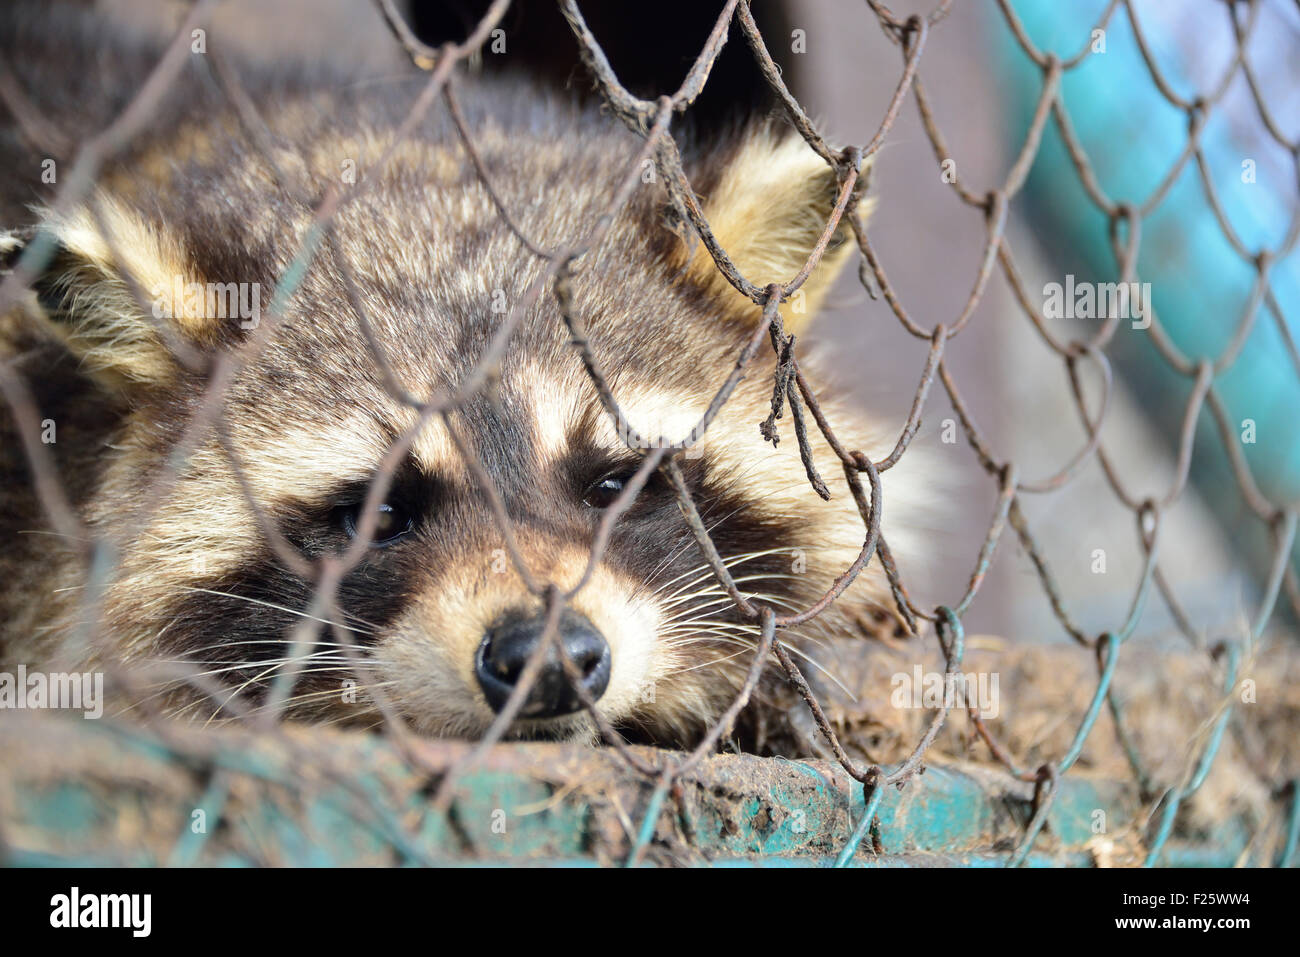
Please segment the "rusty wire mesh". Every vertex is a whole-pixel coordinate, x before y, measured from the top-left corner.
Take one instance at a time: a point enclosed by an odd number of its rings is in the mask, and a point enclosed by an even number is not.
[[[866,0],[867,11],[901,55],[897,85],[873,137],[861,146],[832,147],[789,90],[744,0],[729,0],[678,90],[654,100],[639,99],[623,87],[574,0],[558,0],[587,67],[612,115],[643,139],[635,154],[624,158],[622,184],[586,234],[561,248],[545,249],[522,231],[488,175],[458,105],[454,77],[482,47],[508,10],[510,0],[496,0],[465,41],[432,48],[417,38],[390,0],[375,0],[392,33],[428,79],[381,163],[442,98],[479,179],[511,232],[546,268],[506,314],[492,343],[456,393],[423,397],[403,390],[376,337],[332,231],[331,217],[365,190],[365,183],[295,197],[315,212],[309,237],[277,289],[271,312],[241,348],[210,360],[209,385],[165,470],[138,499],[143,516],[169,493],[180,463],[214,432],[230,458],[247,505],[281,562],[316,585],[307,616],[334,621],[339,583],[361,560],[398,464],[426,423],[447,415],[486,385],[521,319],[544,295],[550,294],[606,411],[617,424],[627,422],[586,338],[583,318],[575,312],[571,283],[577,261],[597,245],[635,187],[646,160],[653,162],[677,207],[728,282],[750,300],[761,319],[691,436],[704,434],[765,342],[779,359],[773,387],[774,409],[788,406],[812,487],[825,493],[807,452],[817,433],[836,453],[854,497],[865,535],[859,556],[811,606],[787,615],[746,595],[711,542],[675,459],[686,445],[648,442],[622,428],[630,448],[645,451],[639,468],[599,521],[585,575],[568,591],[537,577],[517,549],[510,514],[469,443],[456,445],[489,502],[515,572],[547,609],[546,635],[489,731],[462,763],[441,777],[431,804],[441,813],[451,805],[460,776],[506,733],[551,647],[565,603],[588,584],[617,522],[657,469],[671,482],[704,560],[757,637],[744,686],[694,749],[656,768],[628,747],[600,714],[581,682],[573,684],[604,738],[654,789],[628,861],[639,861],[675,781],[718,748],[773,658],[803,699],[838,762],[864,787],[867,810],[840,859],[847,863],[866,834],[889,786],[902,786],[918,773],[950,710],[939,708],[905,762],[891,770],[852,760],[797,665],[777,638],[782,631],[814,619],[835,601],[874,557],[883,565],[900,615],[915,635],[922,621],[932,622],[950,675],[960,673],[964,651],[962,621],[1009,526],[1029,555],[1059,624],[1079,645],[1096,652],[1097,684],[1069,751],[1036,767],[1022,766],[970,706],[968,717],[993,756],[1012,776],[1036,784],[1034,812],[1009,862],[1023,862],[1043,827],[1063,776],[1074,765],[1101,709],[1108,706],[1123,737],[1124,715],[1111,687],[1124,642],[1135,630],[1154,587],[1192,643],[1222,661],[1223,702],[1193,774],[1171,791],[1156,795],[1138,754],[1126,744],[1135,780],[1162,810],[1149,855],[1156,860],[1182,800],[1205,779],[1227,724],[1241,651],[1235,642],[1205,647],[1160,567],[1157,548],[1163,517],[1189,486],[1194,431],[1208,409],[1249,510],[1272,534],[1273,557],[1251,625],[1251,638],[1261,636],[1283,592],[1300,615],[1300,580],[1289,559],[1296,540],[1297,507],[1265,498],[1238,446],[1215,380],[1237,357],[1264,304],[1284,337],[1290,334],[1269,282],[1269,268],[1295,248],[1300,229],[1297,217],[1276,249],[1250,250],[1238,239],[1217,201],[1200,143],[1201,134],[1237,72],[1245,73],[1267,134],[1300,164],[1300,144],[1286,139],[1260,96],[1246,50],[1257,4],[1226,4],[1238,51],[1214,90],[1193,99],[1178,95],[1161,75],[1129,0],[1111,0],[1096,26],[1127,16],[1154,84],[1169,104],[1188,116],[1187,145],[1157,189],[1141,203],[1114,201],[1096,179],[1060,94],[1062,77],[1088,58],[1090,37],[1068,59],[1038,50],[1007,0],[994,0],[1006,28],[1042,75],[1031,124],[1003,182],[984,188],[953,178],[953,195],[986,225],[982,258],[964,305],[951,320],[925,328],[898,297],[868,231],[854,214],[864,170],[911,99],[922,121],[938,167],[953,156],[933,112],[920,71],[929,35],[942,27],[953,0],[941,0],[928,14],[900,19],[881,0]],[[1122,318],[1111,314],[1088,340],[1060,341],[1017,270],[1007,230],[1009,209],[1024,187],[1048,123],[1055,123],[1086,192],[1108,221],[1111,250],[1122,282],[1136,281],[1142,225],[1189,162],[1195,162],[1219,227],[1258,278],[1228,347],[1216,357],[1183,354],[1155,316],[1148,331],[1165,364],[1192,383],[1179,440],[1176,473],[1164,497],[1138,499],[1120,482],[1100,436],[1113,375],[1106,353]],[[369,489],[356,539],[344,553],[309,561],[285,539],[254,496],[221,424],[222,397],[235,372],[269,342],[298,278],[316,255],[329,255],[347,283],[349,301],[388,392],[418,415],[389,450]],[[835,173],[840,185],[833,212],[807,262],[791,280],[760,287],[740,272],[711,232],[670,133],[674,117],[691,108],[728,36],[739,33],[794,128]],[[861,253],[859,276],[869,294],[883,299],[906,333],[929,344],[910,410],[892,451],[878,462],[840,443],[783,327],[780,308],[807,280],[846,215]],[[965,331],[989,282],[999,269],[1036,332],[1063,361],[1088,440],[1059,472],[1027,479],[986,440],[944,357],[950,341]],[[881,529],[881,474],[899,462],[916,436],[937,380],[953,406],[970,447],[996,489],[996,506],[963,594],[933,608],[916,602],[901,578]],[[1060,489],[1093,459],[1101,465],[1116,499],[1133,514],[1145,558],[1128,615],[1102,634],[1087,634],[1066,611],[1067,592],[1054,576],[1021,508],[1021,497]],[[48,448],[39,441],[41,415],[20,375],[0,363],[0,387],[21,430],[37,492],[55,530],[83,547],[91,584],[84,601],[93,640],[95,602],[112,573],[115,544],[88,530],[66,497]],[[142,131],[183,64],[192,31],[206,22],[217,0],[197,0],[145,85],[111,126],[76,145],[74,170],[60,188],[54,209],[65,210],[88,197],[101,166]],[[19,90],[0,90],[25,131],[58,155],[71,155],[75,143],[24,106]],[[236,698],[228,707],[273,735],[298,672],[296,664],[276,675],[266,707],[244,711]],[[0,287],[0,315],[13,307],[51,251],[37,240]],[[218,76],[249,131],[266,129],[231,66],[214,56]],[[422,760],[418,743],[376,691],[387,732],[413,764]],[[1088,402],[1078,370],[1085,361],[1100,370],[1105,392]],[[290,637],[298,661],[314,641],[314,624],[306,617]],[[132,689],[143,677],[109,662],[109,677]],[[168,343],[195,370],[208,361],[172,338]],[[184,677],[211,693],[211,681],[195,673]]]

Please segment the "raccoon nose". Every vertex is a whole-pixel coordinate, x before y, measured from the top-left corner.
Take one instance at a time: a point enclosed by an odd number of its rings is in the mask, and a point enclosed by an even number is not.
[[[545,615],[510,619],[489,629],[478,649],[476,659],[476,676],[490,706],[499,712],[519,680],[526,664],[541,642],[545,628]],[[582,615],[566,610],[560,617],[557,638],[581,677],[580,682],[594,702],[607,688],[611,670],[610,648],[598,630]],[[556,649],[551,648],[518,714],[521,718],[552,718],[574,713],[582,707],[581,699],[568,678]]]

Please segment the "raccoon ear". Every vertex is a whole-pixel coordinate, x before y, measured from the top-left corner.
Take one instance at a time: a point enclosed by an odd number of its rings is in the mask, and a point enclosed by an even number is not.
[[[0,259],[6,272],[13,268],[28,245],[44,240],[52,249],[40,274],[31,283],[38,319],[81,359],[83,369],[116,388],[159,385],[173,380],[180,368],[173,347],[179,340],[200,347],[215,342],[215,325],[204,318],[203,297],[186,297],[196,275],[179,245],[110,198],[97,200],[97,217],[84,207],[65,215],[47,214],[33,230],[0,234]]]
[[[779,140],[771,132],[749,136],[726,168],[716,186],[703,201],[703,210],[714,235],[745,278],[759,286],[791,280],[805,264],[830,219],[839,190],[835,171],[796,134]],[[787,331],[796,332],[803,328],[820,307],[829,288],[851,257],[855,242],[846,211],[815,270],[783,310]],[[687,270],[726,303],[727,309],[751,320],[759,314],[753,303],[724,279],[705,247],[697,241]],[[858,203],[858,216],[869,214],[869,199]]]

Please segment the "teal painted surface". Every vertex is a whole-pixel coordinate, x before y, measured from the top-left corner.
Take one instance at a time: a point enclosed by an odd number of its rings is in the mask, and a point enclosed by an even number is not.
[[[900,793],[885,795],[878,816],[884,850],[888,855],[917,850],[940,852],[971,848],[992,827],[993,811],[982,788],[971,777],[936,767],[926,769],[924,787],[908,788]],[[858,819],[864,810],[860,789],[854,798],[854,818]]]
[[[472,749],[464,743],[430,742],[423,767],[410,767],[390,743],[374,736],[335,733],[310,737],[347,774],[312,774],[301,750],[278,751],[273,740],[208,730],[201,740],[221,742],[203,758],[185,752],[183,736],[171,748],[138,733],[51,721],[38,750],[34,735],[0,727],[0,807],[10,866],[280,865],[311,866],[369,865],[548,866],[625,863],[640,823],[648,818],[650,839],[640,863],[725,866],[830,866],[864,818],[863,789],[830,764],[728,755],[709,758],[683,778],[658,815],[647,815],[656,781],[636,776],[613,751],[558,745],[501,745],[457,780],[449,814],[436,813],[431,803],[443,769],[458,766]],[[930,765],[901,791],[889,787],[880,795],[878,855],[868,837],[849,862],[855,866],[981,866],[1007,863],[1032,815],[1031,788],[987,767]],[[1099,828],[1117,834],[1145,814],[1130,781],[1095,780],[1076,772],[1064,778],[1046,826],[1025,861],[1028,865],[1079,866],[1092,862],[1087,846]],[[1243,853],[1252,830],[1241,821],[1227,820],[1201,846],[1187,847],[1174,832],[1163,862],[1231,865]],[[92,770],[76,747],[62,746],[60,732],[97,756]],[[207,813],[205,834],[190,830],[196,808]],[[644,748],[642,756],[656,766],[672,756]]]
[[[467,853],[490,849],[493,856],[526,858],[544,854],[563,857],[580,855],[585,851],[588,809],[583,804],[555,800],[553,789],[543,782],[501,772],[470,772],[465,778],[451,818],[430,812],[425,814],[420,836],[429,846],[445,853],[459,851]]]
[[[499,772],[470,772],[463,780],[461,795],[449,817],[432,814],[416,794],[394,809],[398,817],[421,816],[410,840],[419,848],[419,861],[402,861],[382,832],[356,808],[353,796],[325,791],[293,815],[270,803],[239,815],[236,824],[260,846],[274,849],[274,862],[298,866],[346,866],[394,856],[393,863],[561,865],[595,863],[588,855],[591,808],[585,801],[556,800],[552,786],[523,776]],[[712,866],[830,866],[830,843],[847,835],[849,809],[856,817],[863,813],[860,788],[848,806],[844,793],[813,768],[786,762],[783,766],[813,783],[808,791],[783,783],[724,807],[705,804],[692,823],[696,846]],[[879,816],[884,855],[877,857],[864,848],[853,863],[857,866],[979,866],[1005,862],[1005,855],[985,854],[1001,797],[992,796],[973,777],[951,770],[931,766],[919,782],[884,801]],[[52,789],[31,792],[24,804],[22,827],[57,830],[63,837],[89,837],[112,823],[102,798],[75,784],[65,782]],[[1051,818],[1051,829],[1064,845],[1082,846],[1092,835],[1090,823],[1098,808],[1123,820],[1132,812],[1087,782],[1067,780]],[[61,855],[16,848],[8,863],[20,866],[142,864],[164,863],[123,847],[121,855]],[[1171,862],[1231,863],[1238,842],[1194,852],[1171,851]],[[1064,865],[1088,863],[1087,855],[1077,850],[1056,855],[1035,853],[1029,863]],[[236,857],[203,855],[190,862],[228,867],[249,863]]]

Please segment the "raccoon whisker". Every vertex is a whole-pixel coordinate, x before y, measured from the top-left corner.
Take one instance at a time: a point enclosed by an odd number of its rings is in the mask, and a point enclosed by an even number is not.
[[[674,670],[669,675],[675,676],[692,672],[707,668],[715,668],[720,666],[745,654],[744,649],[727,656],[713,659],[693,665]]]
[[[295,704],[300,704],[309,700],[339,695],[341,689],[335,688],[333,689],[320,689],[290,696],[283,701],[283,708]],[[394,679],[389,681],[375,682],[346,689],[350,692],[365,692],[398,684],[398,680]],[[264,712],[268,709],[269,705],[258,705],[247,712],[248,717]],[[337,720],[347,720],[345,716]]]
[[[753,632],[753,626],[741,621],[700,616],[695,618],[674,623],[660,630],[659,635],[666,636],[697,633],[701,628],[720,628],[738,631]]]
[[[732,597],[715,582],[696,591],[688,593],[680,591],[663,602],[660,607],[666,611],[678,610],[665,620],[669,624],[707,609],[725,606],[732,603]],[[776,580],[792,577],[777,573],[770,575],[759,574],[734,578],[737,585],[755,584],[769,579]],[[742,592],[748,597],[765,597],[763,592],[751,592],[741,588]]]
[[[287,606],[247,596],[188,585],[188,590],[217,596],[230,598],[273,609],[335,627],[344,627],[359,634],[373,634],[378,631],[378,627],[341,609],[345,622],[336,622],[313,616]],[[351,624],[349,619],[367,627],[358,628]]]
[[[724,604],[731,601],[730,595],[715,586],[689,594],[674,598],[670,601],[663,603],[662,608],[670,609],[682,604],[701,598],[718,597],[724,600]],[[768,580],[796,579],[797,576],[778,574],[770,575],[757,575],[742,577],[733,579],[737,585]],[[761,597],[756,593],[752,593],[742,590],[746,597]]]
[[[246,681],[230,693],[216,708],[205,723],[205,727],[218,717],[228,704],[242,693],[244,689],[263,676],[259,675],[255,678]],[[178,718],[185,716],[186,712],[194,711],[205,706],[206,697],[199,697],[194,700],[185,703],[169,712],[167,717]],[[303,670],[301,674],[321,674],[331,672],[347,672],[348,668],[340,666],[329,666]],[[172,683],[172,687],[183,686],[187,677],[196,676],[182,676]],[[266,669],[265,674],[285,665],[281,663],[274,668]],[[157,697],[166,693],[167,688],[151,697]]]
[[[284,704],[286,705],[305,702],[312,699],[329,698],[338,695],[342,689],[336,688],[329,689],[318,689],[293,695],[285,699]],[[373,682],[346,689],[350,692],[366,692],[395,685],[399,683],[397,679]],[[249,711],[250,715],[266,711],[269,705],[259,705]]]
[[[706,586],[689,593],[682,589],[667,598],[660,605],[666,610],[672,610],[684,605],[688,606],[678,611],[670,620],[675,620],[684,614],[690,614],[702,607],[728,604],[732,602],[731,595],[716,582],[709,582]],[[769,574],[757,574],[732,578],[746,597],[769,597],[767,593],[751,590],[744,587],[769,581],[798,580],[797,576],[777,572]],[[717,601],[702,601],[706,599],[716,599]]]
[[[684,590],[694,584],[698,583],[698,580],[682,587],[664,598],[670,599],[670,604],[676,604],[697,594],[707,593],[711,591],[718,594],[726,594],[715,581],[710,583],[707,588],[695,593],[685,594]],[[785,574],[777,572],[771,573],[760,573],[744,576],[732,576],[737,585],[745,582],[769,579],[793,579],[797,580],[799,576]]]
[[[746,592],[747,597],[768,602],[791,611],[801,611],[801,606],[786,596],[768,592],[756,592]]]
[[[200,657],[208,653],[230,648],[260,645],[270,645],[288,648],[292,648],[292,641],[288,639],[243,639],[239,640],[221,640],[186,651],[190,658],[172,659],[155,659],[163,661],[192,661],[194,657]],[[350,648],[359,653],[365,650],[353,644],[322,640],[314,640],[310,647],[319,650],[346,649]],[[380,661],[367,654],[363,659],[367,661]]]
[[[754,636],[753,632],[731,631],[705,631],[695,634],[680,636],[673,640],[665,643],[665,647],[681,648],[693,645],[708,645],[716,643],[734,644],[749,648],[755,647]],[[790,650],[788,643],[781,641],[782,646]]]
[[[677,634],[661,636],[662,645],[667,648],[679,648],[694,644],[706,644],[714,640],[729,640],[733,638],[742,638],[749,647],[754,644],[752,631],[711,627],[695,629]],[[803,640],[825,648],[825,641],[805,635],[800,635]],[[783,641],[783,647],[789,644]]]
[[[218,676],[254,667],[265,666],[265,675],[293,663],[294,659],[285,658],[272,661],[241,662],[189,673],[159,683],[156,687],[161,688],[151,698],[159,697],[193,679]],[[340,659],[332,659],[310,662],[318,667],[301,669],[301,674],[323,673],[330,671],[350,671],[350,663]],[[250,684],[260,679],[262,674],[239,685],[235,692],[241,691]],[[307,659],[297,659],[302,662]]]
[[[680,545],[669,553],[645,578],[633,592],[634,597],[664,568],[671,564],[674,560],[694,543],[694,538],[688,538]],[[744,506],[737,506],[711,525],[706,526],[706,531],[711,534],[716,528],[739,511]],[[686,575],[708,568],[707,563],[703,563],[660,587],[657,591]],[[700,516],[702,520],[707,519],[712,504],[706,502]]]
[[[732,604],[732,598],[724,592],[702,592],[692,598],[697,599],[695,604],[690,605],[674,616],[666,620],[666,624],[674,624],[691,619],[689,616],[722,607],[726,607]],[[765,600],[785,608],[797,611],[799,606],[783,596],[765,592],[754,591],[744,593],[747,598]],[[707,598],[711,596],[717,596],[708,601],[699,601],[700,598]]]
[[[189,701],[167,712],[167,718],[175,720],[194,717],[193,713],[205,706],[206,696],[201,696]],[[215,717],[223,711],[231,699],[229,696],[206,721],[204,725],[210,724]]]
[[[743,644],[749,648],[754,648],[757,631],[753,626],[723,621],[704,621],[703,627],[694,629],[695,634],[683,626],[677,636],[669,632],[664,639],[665,646],[675,648],[718,642],[726,644]],[[803,649],[781,638],[779,645],[789,653],[802,659],[825,676],[830,681],[851,696],[849,690],[829,669]],[[805,641],[825,645],[825,641],[801,631],[789,634]]]
[[[733,638],[745,638],[744,634],[738,631],[722,629],[701,629],[701,630],[670,637],[663,640],[663,647],[668,648],[679,648],[697,644],[706,644],[715,640],[729,640]],[[752,641],[747,643],[753,645]]]
[[[653,580],[655,575],[662,571],[676,560],[677,556],[694,544],[694,538],[687,538],[684,542],[671,551],[645,578],[639,588]],[[720,501],[719,497],[713,497],[710,501],[694,503],[699,509],[699,518],[706,521],[715,505]],[[706,525],[705,531],[711,534],[717,528],[743,508],[745,506],[737,506],[710,525]],[[697,571],[701,568],[708,568],[707,564],[700,564],[691,571]],[[750,465],[749,472],[753,471],[758,465]],[[672,585],[671,581],[665,585]],[[692,573],[688,571],[685,575]]]
[[[710,615],[735,606],[729,595],[721,594],[712,597],[708,600],[697,600],[691,604],[678,610],[675,614],[664,620],[663,624],[667,627],[691,621],[702,615]]]
[[[204,727],[208,726],[221,712],[230,701],[241,694],[248,687],[264,680],[269,676],[291,664],[292,660],[287,660],[266,669],[245,681],[235,689],[219,704],[217,708],[204,724]],[[327,667],[317,668],[305,668],[298,671],[296,678],[300,679],[306,675],[336,672],[347,673],[349,669],[345,666],[332,665]],[[338,693],[338,689],[331,689],[329,693]]]
[[[725,606],[732,603],[731,595],[719,589],[714,590],[703,590],[691,596],[697,603],[688,607],[667,620],[673,622],[683,619],[682,617],[710,607]],[[792,610],[800,610],[800,606],[789,596],[761,590],[741,590],[746,598],[765,600]],[[754,581],[762,580],[763,576],[754,576]],[[699,599],[713,599],[708,601],[703,601]]]
[[[639,596],[643,587],[682,553],[694,543],[694,538],[689,538],[674,550],[644,579],[644,582],[631,592],[634,597]],[[734,508],[711,524],[706,526],[706,531],[711,534],[723,523],[739,512],[745,506],[741,505]],[[656,588],[656,594],[681,578],[699,571],[709,569],[707,563],[702,563],[691,570]],[[718,501],[716,497],[712,500],[704,503],[701,512],[701,520],[707,520],[714,504]],[[796,487],[801,483],[793,483],[784,489],[776,490],[783,491]],[[758,466],[750,466],[750,472],[754,471]],[[772,551],[788,550],[784,548],[777,548]],[[734,556],[733,561],[736,557],[743,559],[744,556]],[[741,477],[749,473],[741,473]]]
[[[705,613],[707,609],[699,608],[700,614],[687,618],[683,617],[669,623],[660,629],[659,634],[663,636],[667,635],[690,634],[696,632],[702,628],[721,628],[738,631],[742,631],[748,634],[756,633],[756,626],[750,623],[730,618],[716,617]]]
[[[189,680],[202,677],[217,676],[224,672],[233,671],[250,666],[248,662],[227,667],[180,675],[155,684],[157,690],[145,697],[141,698],[131,706],[137,708],[146,703],[164,697],[170,693],[186,686]],[[330,666],[305,670],[301,673],[313,673],[331,671],[348,672],[352,663],[336,664],[329,662],[320,662]],[[169,717],[179,717],[186,711],[200,706],[204,701],[201,697],[169,712]],[[182,659],[174,659],[169,663],[192,664],[193,662]],[[162,664],[166,659],[153,659]],[[283,667],[285,662],[276,663],[278,667]]]
[[[793,655],[802,659],[809,665],[819,672],[830,682],[851,698],[855,697],[849,689],[832,670],[828,668],[804,650],[782,642],[781,647]]]
[[[212,677],[248,669],[257,666],[262,666],[280,668],[294,661],[306,662],[334,667],[338,670],[345,670],[349,662],[343,658],[316,659],[312,656],[305,656],[297,659],[286,658],[228,664],[188,674],[186,678]],[[179,660],[172,663],[186,663]],[[175,684],[175,681],[169,681],[168,684]]]
[[[836,675],[804,651],[782,640],[780,646],[789,653],[802,659],[810,666],[818,671],[828,680],[846,694],[852,697],[852,693]],[[673,676],[712,666],[716,667],[745,654],[746,650],[742,650],[722,658],[717,658],[695,665],[671,671],[668,676]],[[727,643],[735,643],[737,639],[721,639]],[[752,649],[753,645],[749,642],[747,651]]]
[[[711,659],[695,665],[674,670],[671,674],[675,675],[719,665],[745,655],[747,651],[752,651],[754,646],[752,642],[748,642],[735,638],[728,639],[715,639],[727,644],[742,646],[741,650],[725,656]],[[800,653],[784,642],[780,642],[783,649],[795,653]],[[708,640],[701,640],[702,643],[708,643]]]
[[[203,657],[203,649],[193,652],[187,657],[150,659],[153,663],[200,666],[213,666],[211,670],[199,673],[201,677],[229,670],[236,670],[264,665],[279,664],[295,661],[310,663],[338,663],[363,669],[368,669],[392,664],[386,660],[367,657],[350,656],[336,648],[323,648],[297,656],[283,656],[261,659],[247,659],[237,662],[207,659]],[[213,645],[207,650],[226,650],[237,645],[254,644],[258,642],[235,642],[228,645]],[[179,678],[168,681],[185,680]]]
[[[252,604],[266,607],[335,627],[346,627],[359,633],[370,634],[375,634],[377,630],[374,626],[364,629],[359,629],[343,623],[321,618],[278,604],[247,596],[194,586],[185,586],[186,590],[244,601]]]
[[[283,658],[274,663],[267,665],[260,671],[247,679],[233,690],[227,701],[240,694],[247,688],[255,685],[287,667],[298,663],[292,658]],[[319,668],[300,668],[295,679],[300,679],[308,674],[331,672],[345,672],[349,670],[347,666],[330,664]],[[262,661],[249,661],[235,666],[241,668],[255,669],[263,665]]]
[[[721,661],[726,661],[753,650],[753,643],[740,636],[710,636],[682,641],[671,646],[672,650],[679,653],[681,664],[671,673],[675,674],[683,669],[691,670],[696,666],[683,664],[688,661],[698,661],[700,666],[706,666],[717,660],[716,656],[720,653],[732,649],[737,649]]]
[[[655,590],[654,595],[658,596],[664,594],[670,586],[690,575],[697,575],[697,579],[682,586],[676,591],[667,594],[666,597],[673,597],[685,589],[712,576],[712,571],[708,563],[701,563],[661,585]],[[792,550],[794,546],[786,546],[734,555],[723,559],[723,566],[729,569],[744,562],[757,558]]]
[[[734,638],[743,638],[750,647],[754,646],[757,630],[753,627],[741,623],[721,621],[706,621],[699,625],[688,628],[682,628],[661,634],[660,638],[666,646],[677,647],[698,643],[707,643],[712,640],[712,636],[720,636],[727,640]]]
[[[752,636],[752,629],[744,628],[721,629],[717,624],[709,624],[701,625],[684,624],[677,628],[660,633],[660,637],[666,644],[681,638],[688,638],[695,635],[723,632],[741,634]],[[828,639],[823,635],[812,635],[804,633],[799,636],[806,641],[823,648],[827,647]]]

